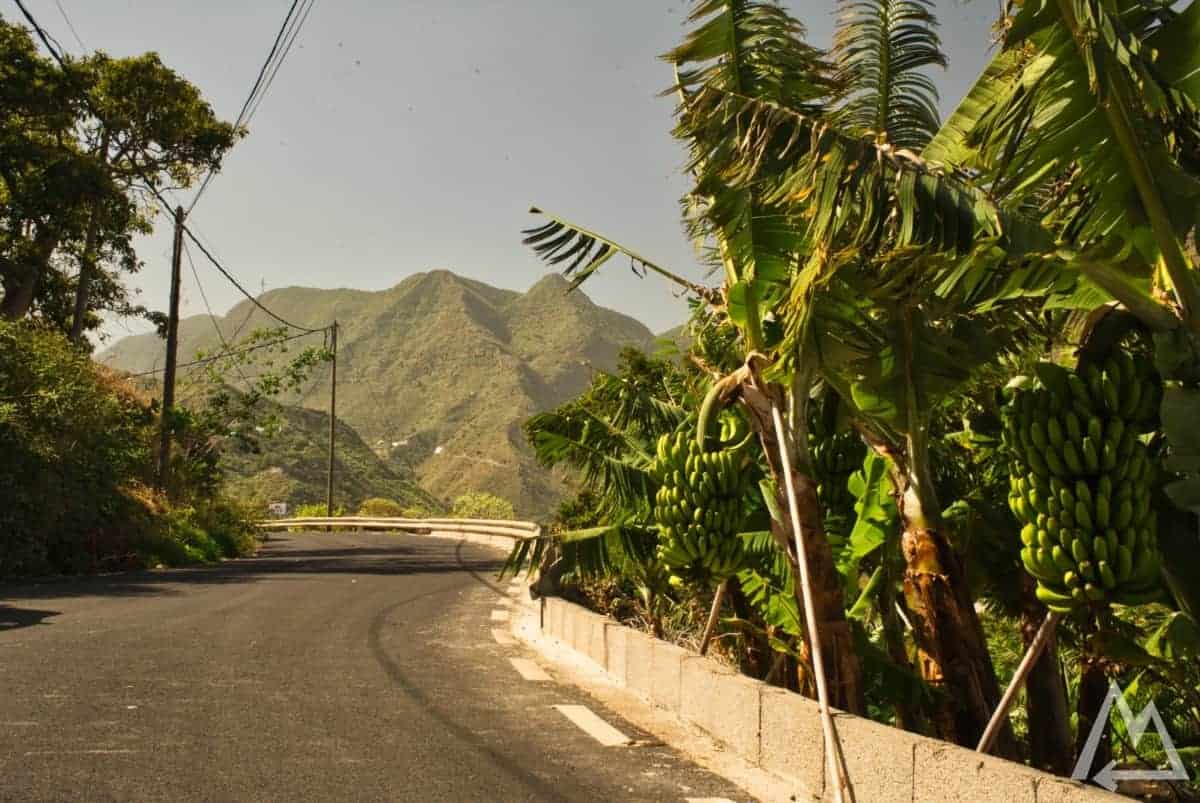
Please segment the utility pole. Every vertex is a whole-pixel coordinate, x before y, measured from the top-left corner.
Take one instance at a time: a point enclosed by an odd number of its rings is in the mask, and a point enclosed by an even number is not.
[[[335,319],[331,326],[330,335],[332,362],[329,420],[328,455],[327,496],[327,517],[332,517],[333,513],[335,441],[336,427],[336,405],[338,324]]]
[[[157,481],[158,488],[163,489],[167,487],[169,469],[171,440],[170,425],[170,413],[174,405],[177,354],[183,232],[185,212],[181,205],[176,208],[174,215],[174,235],[169,307],[166,344],[166,357],[161,415],[161,435]]]

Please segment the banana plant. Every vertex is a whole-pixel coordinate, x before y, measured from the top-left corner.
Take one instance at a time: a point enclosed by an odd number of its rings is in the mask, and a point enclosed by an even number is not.
[[[832,72],[816,50],[803,43],[801,26],[776,5],[738,0],[707,0],[697,3],[689,19],[695,26],[681,45],[664,57],[674,65],[679,106],[676,136],[687,144],[694,186],[685,199],[689,229],[725,277],[720,291],[704,289],[609,239],[557,217],[528,233],[527,242],[552,264],[566,263],[565,272],[581,282],[617,253],[687,289],[725,315],[739,330],[748,368],[724,379],[722,404],[731,403],[747,384],[759,404],[746,404],[775,478],[767,503],[788,512],[779,448],[788,449],[797,493],[807,561],[813,578],[818,633],[804,636],[820,638],[826,676],[831,680],[832,704],[857,714],[865,711],[862,672],[846,616],[841,584],[830,547],[823,535],[821,511],[807,453],[806,410],[811,372],[785,382],[763,381],[760,369],[772,363],[768,311],[787,296],[794,257],[804,249],[804,238],[787,220],[767,213],[767,202],[753,187],[737,185],[719,167],[728,163],[737,147],[720,116],[719,105],[730,93],[814,114],[833,90]],[[785,512],[771,524],[777,547],[790,558],[794,577],[800,577],[789,513]],[[789,431],[779,432],[771,417],[771,407],[788,409]],[[796,584],[794,590],[798,602],[802,591]]]
[[[1164,489],[1182,515],[1175,526],[1164,528],[1165,579],[1181,608],[1198,609],[1200,594],[1183,576],[1197,545],[1194,513],[1200,506],[1200,438],[1195,437],[1195,416],[1200,410],[1200,289],[1194,255],[1185,246],[1195,232],[1200,206],[1200,74],[1200,3],[1160,4],[1131,0],[1041,0],[1012,4],[1001,50],[923,155],[928,159],[964,165],[976,171],[992,193],[1022,203],[1056,239],[1058,276],[1075,271],[1090,306],[1114,299],[1139,319],[1156,343],[1155,365],[1167,383],[1161,410],[1162,429],[1171,448],[1163,467],[1172,478]]]

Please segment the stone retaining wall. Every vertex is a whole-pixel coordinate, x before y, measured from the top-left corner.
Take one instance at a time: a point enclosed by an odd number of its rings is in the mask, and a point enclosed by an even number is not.
[[[832,800],[832,794],[826,794],[821,723],[817,703],[801,696],[741,675],[718,663],[619,624],[560,598],[543,598],[532,624],[542,635],[588,659],[616,683],[700,729],[747,760],[798,785],[796,800]],[[835,719],[856,803],[949,803],[1099,803],[1128,799],[1010,762],[837,711]]]

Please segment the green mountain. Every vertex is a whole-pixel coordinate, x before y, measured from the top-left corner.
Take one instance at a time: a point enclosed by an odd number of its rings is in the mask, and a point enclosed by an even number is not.
[[[596,369],[613,369],[620,349],[630,345],[653,351],[655,336],[638,321],[594,304],[581,292],[567,293],[567,282],[555,273],[545,277],[524,293],[503,290],[441,270],[413,275],[388,290],[373,292],[341,289],[285,288],[264,293],[260,302],[287,320],[312,328],[339,321],[337,416],[357,431],[373,451],[396,469],[410,468],[429,492],[444,500],[468,490],[485,490],[512,500],[520,515],[545,515],[562,496],[562,482],[535,464],[521,432],[522,421],[581,392]],[[163,342],[152,334],[121,339],[99,358],[116,368],[133,372],[153,370],[161,365]],[[180,360],[220,344],[206,315],[180,321]],[[229,339],[275,323],[247,300],[214,322]],[[300,395],[284,401],[313,410],[328,410],[330,372],[326,366]]]
[[[289,405],[262,403],[261,413],[274,420],[270,435],[261,438],[258,452],[228,450],[223,459],[229,489],[239,496],[262,506],[274,502],[287,502],[292,506],[325,501],[327,486],[327,455],[329,418],[327,413]],[[334,502],[353,513],[365,498],[382,497],[398,501],[401,505],[435,511],[441,507],[440,502],[421,488],[410,469],[389,465],[371,450],[354,429],[339,419],[335,437]]]

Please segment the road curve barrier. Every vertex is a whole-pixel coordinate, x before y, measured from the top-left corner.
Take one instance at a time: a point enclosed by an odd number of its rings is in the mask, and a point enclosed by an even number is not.
[[[256,524],[259,530],[265,532],[285,530],[328,530],[337,529],[394,531],[443,537],[455,537],[506,549],[510,549],[515,541],[541,536],[541,526],[529,521],[440,518],[413,519],[394,517],[342,516],[338,517],[301,517],[261,520]]]

